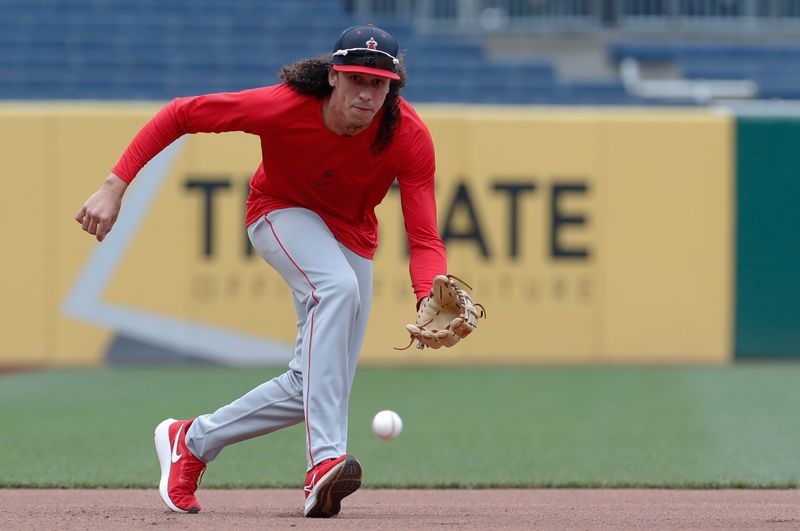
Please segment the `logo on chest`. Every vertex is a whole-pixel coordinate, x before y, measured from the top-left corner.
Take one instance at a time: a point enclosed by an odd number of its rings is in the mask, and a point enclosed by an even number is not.
[[[318,179],[315,183],[316,186],[325,186],[333,183],[334,179],[334,174],[332,169],[326,169]]]

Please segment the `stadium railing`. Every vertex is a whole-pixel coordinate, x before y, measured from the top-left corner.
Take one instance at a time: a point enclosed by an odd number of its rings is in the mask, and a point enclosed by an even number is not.
[[[397,17],[412,19],[418,32],[456,33],[571,30],[594,30],[605,27],[612,27],[671,32],[704,30],[741,31],[797,31],[800,27],[800,0],[459,0],[351,0],[346,4],[359,16]]]

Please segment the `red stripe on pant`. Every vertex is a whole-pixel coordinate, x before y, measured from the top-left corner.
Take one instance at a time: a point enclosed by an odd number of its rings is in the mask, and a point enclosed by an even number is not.
[[[314,318],[316,307],[311,311],[311,327],[309,336],[308,353],[308,363],[307,372],[305,376],[306,390],[305,412],[308,450],[312,468],[316,465],[311,450],[311,441],[309,415],[309,411],[308,407],[310,391],[311,355],[313,339]],[[274,237],[283,251],[294,266],[304,277],[312,289],[311,296],[319,306],[320,301],[316,295],[316,288],[307,275],[299,266],[287,251],[280,239],[277,235],[273,225],[265,215],[264,219],[269,225]]]

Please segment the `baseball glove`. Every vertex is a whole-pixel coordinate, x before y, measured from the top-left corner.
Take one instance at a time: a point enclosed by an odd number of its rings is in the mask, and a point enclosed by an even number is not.
[[[434,279],[431,295],[422,301],[419,308],[416,323],[407,325],[407,329],[411,336],[411,341],[407,347],[417,341],[417,347],[421,349],[426,346],[432,348],[437,349],[443,346],[450,347],[457,343],[477,328],[479,317],[485,317],[485,310],[481,304],[474,304],[469,294],[455,281],[463,283],[469,290],[473,289],[464,282],[451,275],[437,275]]]

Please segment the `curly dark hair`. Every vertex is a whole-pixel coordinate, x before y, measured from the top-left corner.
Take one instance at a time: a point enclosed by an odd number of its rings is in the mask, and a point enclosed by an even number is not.
[[[333,89],[328,82],[328,72],[331,67],[330,56],[326,54],[317,57],[301,60],[282,67],[280,73],[280,79],[293,89],[304,94],[313,95],[320,100],[330,94]],[[400,120],[399,96],[401,88],[405,86],[406,78],[405,68],[402,61],[397,66],[397,70],[400,80],[391,80],[389,90],[384,104],[385,109],[376,139],[370,149],[374,155],[378,155],[390,145]]]

